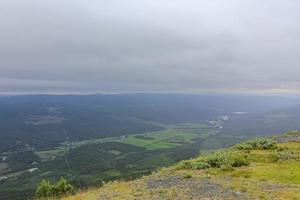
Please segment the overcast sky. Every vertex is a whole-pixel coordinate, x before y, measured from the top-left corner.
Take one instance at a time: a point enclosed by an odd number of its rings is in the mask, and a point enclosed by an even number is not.
[[[300,92],[300,1],[295,0],[157,0],[19,0],[0,0],[0,93],[68,93],[111,92],[184,92],[219,91],[236,92],[287,91]]]

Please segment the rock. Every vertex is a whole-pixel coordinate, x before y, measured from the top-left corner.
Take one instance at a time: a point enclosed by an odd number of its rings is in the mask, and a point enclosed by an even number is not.
[[[237,191],[234,193],[234,195],[239,196],[243,195],[242,194],[241,192]]]

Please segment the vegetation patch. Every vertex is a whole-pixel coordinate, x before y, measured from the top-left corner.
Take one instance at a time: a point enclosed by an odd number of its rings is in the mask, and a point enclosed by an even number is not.
[[[228,168],[245,166],[249,165],[249,161],[247,159],[245,155],[242,155],[235,152],[215,152],[217,153],[212,153],[202,157],[200,157],[196,159],[184,161],[180,162],[177,166],[177,169],[200,169],[217,168],[228,169]]]
[[[292,160],[296,160],[300,159],[300,157],[299,153],[293,152],[295,151],[287,150],[282,150],[280,151],[276,151],[271,154],[274,161],[283,161]]]
[[[192,174],[190,173],[186,173],[183,177],[184,179],[188,179],[192,178]]]
[[[288,161],[286,162],[264,163],[259,163],[255,165],[248,167],[249,168],[238,169],[233,172],[232,173],[233,176],[238,177],[250,177],[253,179],[261,181],[271,181],[279,183],[290,184],[300,184],[300,167],[299,162],[293,161]]]
[[[143,136],[145,135],[135,135],[134,137],[139,139],[150,140],[155,140],[155,138],[151,137]]]
[[[192,143],[194,139],[200,137],[200,135],[195,133],[187,132],[189,131],[177,130],[176,130],[172,128],[171,129],[167,129],[163,131],[149,132],[142,135],[130,135],[126,137],[118,139],[117,141],[122,143],[129,144],[141,147],[144,147],[149,150],[159,149],[172,148],[176,147],[184,143]]]
[[[242,150],[263,150],[276,149],[277,147],[277,142],[275,140],[267,138],[258,138],[260,139],[255,139],[239,144],[234,146],[235,149]]]
[[[59,181],[54,184],[51,184],[50,181],[46,180],[42,180],[40,184],[37,186],[36,193],[36,197],[40,199],[47,199],[50,197],[54,199],[57,198],[59,198],[65,195],[70,194],[73,192],[74,192],[74,188],[66,179],[62,178]]]

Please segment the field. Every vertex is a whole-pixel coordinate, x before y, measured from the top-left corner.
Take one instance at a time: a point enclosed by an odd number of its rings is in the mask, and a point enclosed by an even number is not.
[[[199,138],[205,136],[207,136],[207,133],[203,134],[203,135],[190,132],[189,133],[187,129],[183,129],[179,130],[175,128],[169,128],[163,131],[151,132],[150,132],[139,135],[130,135],[127,137],[122,138],[118,140],[117,141],[122,143],[134,145],[142,147],[144,147],[149,150],[158,149],[168,148],[172,148],[182,144],[185,143],[192,143],[194,139]],[[137,137],[139,136],[144,136],[142,137]]]
[[[160,131],[148,132],[137,134],[124,135],[116,137],[109,137],[97,139],[93,139],[71,142],[64,142],[61,146],[46,150],[38,151],[37,150],[37,154],[43,158],[52,158],[65,153],[67,147],[72,149],[77,148],[83,145],[98,144],[109,142],[118,142],[137,146],[146,148],[148,150],[160,149],[173,148],[181,145],[187,143],[194,143],[196,139],[204,139],[214,134],[215,130],[213,126],[197,123],[185,123],[183,124],[169,125],[165,126],[166,130]]]

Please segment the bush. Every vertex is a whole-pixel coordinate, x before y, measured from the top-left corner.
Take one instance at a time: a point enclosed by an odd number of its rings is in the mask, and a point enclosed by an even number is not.
[[[210,167],[212,167],[205,161],[198,160],[194,162],[192,166],[193,169],[206,169]]]
[[[55,197],[59,197],[72,193],[74,190],[74,188],[66,179],[62,178],[59,181],[54,184],[51,184],[50,181],[46,180],[42,180],[40,184],[37,187],[36,192],[36,196],[39,198]]]
[[[241,144],[235,145],[234,148],[240,150],[261,150],[276,149],[277,147],[277,142],[275,140],[264,138],[260,139],[257,139],[251,140]]]
[[[184,160],[186,161],[182,161],[177,164],[176,169],[206,169],[212,167],[209,164],[203,161],[199,160]]]
[[[217,168],[224,168],[238,167],[245,166],[249,165],[249,161],[247,159],[244,155],[240,155],[235,152],[220,152],[218,153],[213,153],[208,155],[204,157],[201,157],[197,159],[185,161],[180,162],[177,166],[177,169],[198,169]]]
[[[285,133],[284,136],[300,136],[300,131],[296,130],[292,131],[290,131]]]
[[[49,181],[47,180],[42,180],[40,184],[37,187],[36,192],[36,196],[39,198],[52,196],[53,191],[53,187]]]
[[[211,167],[216,168],[223,168],[238,167],[245,166],[249,165],[249,161],[247,160],[245,156],[237,154],[236,152],[228,152],[224,153],[214,153],[210,155],[206,158],[206,161]]]
[[[290,160],[299,159],[299,155],[294,153],[293,151],[288,150],[285,150],[281,151],[277,151],[272,154],[271,154],[273,161],[283,161]]]
[[[192,178],[192,174],[190,173],[188,173],[183,176],[184,179],[188,179]]]
[[[73,192],[74,188],[66,179],[62,178],[54,185],[54,192],[55,196],[60,196]]]

